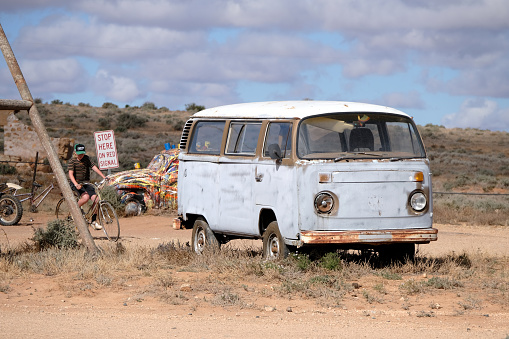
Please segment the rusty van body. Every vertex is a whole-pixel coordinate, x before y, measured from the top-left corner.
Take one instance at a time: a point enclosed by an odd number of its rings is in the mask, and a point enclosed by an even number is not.
[[[391,108],[368,104],[345,102],[294,101],[290,102],[265,102],[231,105],[203,110],[193,115],[186,123],[181,139],[178,200],[179,217],[186,227],[193,227],[192,246],[196,252],[201,252],[207,247],[218,247],[229,240],[239,238],[263,238],[263,256],[270,258],[283,257],[296,248],[314,246],[339,246],[348,248],[371,249],[393,256],[414,256],[416,244],[424,244],[437,239],[437,230],[432,227],[432,194],[430,169],[424,146],[412,118],[402,112]]]

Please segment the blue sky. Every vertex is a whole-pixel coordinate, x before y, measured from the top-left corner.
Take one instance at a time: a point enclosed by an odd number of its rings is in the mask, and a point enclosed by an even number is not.
[[[193,102],[208,107],[241,102],[302,99],[358,101],[390,106],[411,114],[417,123],[509,131],[509,0],[390,0],[376,1],[354,0],[204,0],[0,0],[0,23],[5,31],[34,98],[41,98],[45,102],[57,99],[74,104],[82,102],[100,107],[104,102],[134,106],[149,102],[175,110]],[[0,98],[18,99],[19,95],[5,62],[0,59]]]

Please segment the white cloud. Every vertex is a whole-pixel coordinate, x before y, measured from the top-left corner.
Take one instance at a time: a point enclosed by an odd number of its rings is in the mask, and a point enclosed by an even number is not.
[[[495,130],[504,130],[509,131],[509,108],[503,109],[499,108],[496,102],[484,99],[476,98],[478,99],[468,99],[463,102],[458,112],[444,116],[442,119],[442,124],[449,128],[457,127],[462,128],[475,128]]]
[[[99,70],[92,81],[93,90],[98,94],[110,98],[115,101],[126,102],[131,102],[139,98],[141,93],[135,81],[132,79],[126,77],[113,75],[109,74],[107,70]]]
[[[88,80],[88,76],[84,68],[74,59],[67,58],[63,59],[41,60],[28,60],[21,62],[20,66],[31,92],[33,97],[43,97],[41,98],[53,97],[53,93],[70,93],[83,91],[86,87]]]
[[[22,52],[33,58],[53,58],[59,55],[82,56],[116,61],[129,62],[178,54],[184,50],[198,48],[205,43],[205,34],[197,32],[181,32],[158,27],[124,26],[95,21],[87,22],[74,17],[60,16],[52,16],[50,20],[46,20],[37,26],[27,26],[21,31],[16,43],[22,47]]]
[[[43,72],[30,76],[58,92],[69,91],[75,88],[111,96],[107,100],[132,100],[144,98],[165,106],[164,97],[177,101],[201,93],[204,101],[221,103],[250,95],[238,93],[239,83],[246,81],[260,84],[270,89],[282,86],[273,95],[298,97],[318,95],[329,96],[354,83],[356,91],[367,86],[370,79],[399,74],[430,70],[429,74],[438,74],[437,70],[446,70],[450,78],[422,78],[429,91],[474,97],[509,97],[509,2],[505,0],[387,0],[383,1],[333,0],[258,0],[212,0],[208,1],[156,0],[20,0],[10,2],[0,10],[0,20],[7,13],[21,13],[29,9],[45,7],[43,20],[32,20],[22,28],[13,43],[19,58],[23,63],[75,59],[81,72],[70,86],[62,79],[63,86],[53,83],[54,76]],[[380,100],[390,106],[405,108],[420,108],[424,106],[419,94],[397,86],[393,84],[385,90],[395,93],[379,92]],[[326,90],[325,79],[306,82],[303,75],[317,78],[322,69],[335,69],[329,78],[338,80]],[[226,39],[213,39],[213,32],[231,30],[235,32]],[[337,40],[312,38],[323,33],[336,36]],[[347,93],[366,97],[352,90]],[[109,86],[101,87],[99,78]]]
[[[397,92],[389,93],[385,95],[380,99],[379,104],[400,109],[406,109],[410,108],[417,109],[424,109],[425,105],[418,91],[411,91],[409,92]]]

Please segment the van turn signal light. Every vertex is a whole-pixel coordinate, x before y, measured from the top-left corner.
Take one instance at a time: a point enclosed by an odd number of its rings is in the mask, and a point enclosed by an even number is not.
[[[422,182],[424,181],[424,177],[423,172],[416,172],[414,175],[414,181],[418,182]]]
[[[331,182],[331,173],[319,173],[319,183],[326,183]]]

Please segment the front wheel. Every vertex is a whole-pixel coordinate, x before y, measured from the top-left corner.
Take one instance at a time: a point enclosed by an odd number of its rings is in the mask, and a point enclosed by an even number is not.
[[[20,220],[22,216],[23,211],[21,203],[18,198],[9,194],[3,194],[0,198],[0,224],[4,226],[9,226],[17,224]]]
[[[288,247],[285,243],[283,238],[279,230],[277,221],[274,221],[269,224],[267,228],[263,234],[263,258],[270,260],[282,259],[287,257],[290,251]]]
[[[98,214],[97,218],[99,223],[103,228],[104,233],[108,239],[115,242],[119,239],[120,233],[120,227],[117,215],[114,208],[109,202],[105,201],[101,201],[99,205]]]
[[[220,249],[220,244],[213,232],[210,228],[207,222],[202,218],[198,218],[194,223],[193,227],[192,236],[191,246],[195,253],[200,254],[207,250],[216,251]]]
[[[65,200],[65,198],[61,198],[57,204],[55,212],[55,215],[57,219],[61,219],[67,221],[73,221],[70,210]]]

